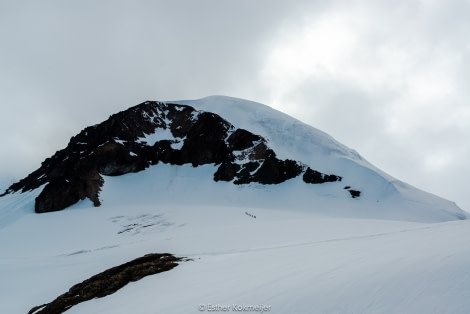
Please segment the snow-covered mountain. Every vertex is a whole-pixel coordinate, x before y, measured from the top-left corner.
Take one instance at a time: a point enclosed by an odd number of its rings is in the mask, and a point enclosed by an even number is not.
[[[341,181],[342,177],[313,170],[308,165],[292,159],[279,159],[265,138],[242,128],[237,128],[218,115],[206,111],[196,110],[191,106],[169,103],[147,101],[139,105],[114,115],[104,122],[85,129],[71,140],[67,147],[57,152],[42,163],[41,167],[9,188],[6,193],[23,192],[35,190],[44,185],[35,202],[35,212],[40,213],[61,210],[86,198],[90,199],[96,206],[100,206],[99,193],[103,183],[103,175],[113,176],[142,171],[161,162],[174,165],[190,164],[194,167],[213,163],[217,168],[212,176],[215,181],[231,181],[235,184],[248,184],[253,182],[264,184],[278,184],[301,175],[304,182],[314,184]],[[348,187],[351,197],[358,197],[361,193]]]
[[[358,154],[319,130],[261,104],[222,96],[214,96],[197,100],[158,102],[147,102],[111,116],[107,121],[85,129],[71,140],[67,147],[42,163],[38,170],[8,188],[0,200],[0,313],[24,313],[35,306],[47,303],[90,276],[148,253],[170,253],[187,259],[173,269],[127,285],[112,295],[78,304],[66,311],[72,313],[191,313],[209,311],[238,311],[285,313],[465,313],[470,306],[468,295],[470,278],[466,269],[470,259],[468,215],[453,203],[410,186],[377,169]]]
[[[269,204],[271,197],[266,197],[266,205],[293,206],[319,212],[339,212],[346,215],[420,221],[442,221],[466,218],[466,214],[454,204],[414,188],[384,173],[369,163],[356,152],[344,146],[325,133],[261,104],[239,99],[220,96],[212,96],[200,100],[167,102],[146,102],[114,115],[104,122],[87,128],[72,138],[66,148],[58,151],[43,162],[40,168],[7,189],[6,194],[31,191],[39,193],[35,201],[35,211],[39,213],[61,210],[87,198],[97,206],[101,205],[100,194],[106,176],[115,176],[142,171],[160,163],[179,166],[190,164],[193,168],[208,165],[211,173],[200,179],[199,185],[212,180],[246,186],[238,190],[250,194],[253,189],[277,190],[278,200],[273,204]],[[170,182],[175,179],[157,176],[155,180],[161,182]],[[234,197],[230,190],[227,195],[219,194],[223,201]],[[176,193],[189,197],[190,191],[182,190]],[[213,196],[202,197],[209,203],[213,202]],[[254,198],[263,199],[262,193],[257,193]],[[158,198],[163,199],[169,197],[166,193]],[[363,206],[373,202],[374,206]],[[200,198],[202,191],[195,198]]]

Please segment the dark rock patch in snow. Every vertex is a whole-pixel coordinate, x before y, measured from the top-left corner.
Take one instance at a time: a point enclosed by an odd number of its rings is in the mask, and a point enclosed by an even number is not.
[[[341,181],[342,177],[335,175],[327,175],[320,172],[312,169],[309,166],[305,172],[303,176],[303,178],[304,182],[314,184],[320,184],[328,182],[332,182]]]
[[[352,198],[356,198],[360,196],[361,194],[361,192],[357,190],[351,190],[350,188],[349,193],[351,194]]]
[[[348,190],[348,191],[350,194],[352,198],[356,198],[360,197],[361,193],[361,191],[351,189],[351,186],[345,186],[344,189]]]
[[[184,261],[188,259],[179,258],[167,253],[159,254],[155,253],[151,253],[133,260],[124,264],[114,267],[91,277],[84,281],[71,287],[68,292],[64,293],[51,302],[43,305],[33,307],[27,314],[39,313],[48,314],[57,314],[62,313],[76,304],[96,298],[104,297],[115,292],[130,282],[138,281],[144,277],[158,273],[170,270],[178,265],[177,261]]]

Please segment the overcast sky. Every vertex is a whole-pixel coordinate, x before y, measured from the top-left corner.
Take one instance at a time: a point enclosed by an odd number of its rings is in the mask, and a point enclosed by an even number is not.
[[[216,94],[239,97],[264,103],[326,132],[396,178],[456,202],[463,209],[470,211],[469,181],[470,175],[470,20],[470,0],[313,1],[237,0],[139,1],[18,1],[0,0],[0,179],[10,181],[20,179],[39,167],[42,161],[67,145],[70,138],[85,127],[105,120],[110,115],[146,100],[194,99]]]

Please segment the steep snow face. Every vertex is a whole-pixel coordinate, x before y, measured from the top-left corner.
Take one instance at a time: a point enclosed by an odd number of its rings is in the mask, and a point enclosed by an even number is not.
[[[361,191],[361,199],[373,202],[403,201],[402,206],[409,212],[432,212],[436,214],[442,211],[455,219],[466,219],[470,216],[459,208],[456,204],[425,192],[398,180],[374,166],[355,151],[338,142],[331,136],[294,118],[262,104],[246,100],[223,96],[212,96],[201,99],[176,101],[173,103],[187,104],[197,109],[213,112],[230,121],[236,127],[246,128],[266,138],[270,146],[274,148],[280,158],[292,158],[305,163],[324,173],[333,173],[343,177],[342,186],[351,186]]]
[[[338,142],[331,136],[317,129],[287,115],[262,104],[245,100],[223,96],[211,96],[197,100],[175,101],[175,103],[186,104],[200,110],[213,112],[228,120],[236,127],[245,128],[266,138],[269,144],[275,151],[280,158],[298,160],[324,173],[332,173],[342,176],[344,185],[353,186],[360,190],[367,190],[364,196],[370,195],[374,198],[381,198],[394,192],[394,186],[389,184],[396,179],[381,171],[368,162],[355,151]]]
[[[267,139],[281,159],[298,159],[308,164],[318,165],[319,170],[328,171],[333,168],[331,166],[332,161],[331,157],[339,156],[346,157],[356,160],[363,160],[357,153],[338,142],[329,135],[294,118],[265,105],[247,100],[223,96],[212,96],[200,99],[194,100],[171,101],[175,103],[190,105],[196,109],[212,112],[217,114],[231,123],[238,128],[243,128],[260,135]]]

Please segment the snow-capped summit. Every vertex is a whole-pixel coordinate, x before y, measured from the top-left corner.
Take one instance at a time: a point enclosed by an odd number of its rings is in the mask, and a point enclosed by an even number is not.
[[[212,96],[197,100],[168,101],[164,102],[147,101],[111,116],[104,122],[88,127],[72,138],[66,148],[58,151],[43,162],[40,168],[7,189],[6,194],[18,192],[36,191],[35,211],[39,213],[62,210],[82,200],[89,199],[98,207],[105,200],[99,195],[108,177],[140,172],[158,164],[178,166],[189,165],[195,168],[205,165],[211,165],[212,178],[201,178],[200,181],[230,182],[234,185],[250,185],[248,189],[273,189],[272,185],[279,185],[277,194],[281,201],[296,207],[308,209],[314,203],[322,206],[310,210],[336,212],[362,217],[378,217],[419,221],[441,221],[467,218],[466,214],[454,204],[416,189],[391,177],[370,164],[355,151],[346,147],[325,133],[265,105],[245,100],[223,96]],[[211,188],[200,193],[198,197],[211,199]],[[297,184],[293,192],[287,188],[287,180]],[[157,177],[157,181],[166,182],[171,178]],[[258,198],[262,200],[263,194],[259,193]],[[180,190],[181,195],[189,192]]]
[[[347,147],[324,132],[263,104],[242,99],[224,96],[210,96],[203,99],[179,101],[177,103],[190,105],[203,110],[213,112],[228,120],[237,127],[245,128],[264,137],[280,159],[292,159],[297,160],[323,173],[334,173],[342,178],[340,186],[347,187],[353,187],[361,192],[361,199],[376,202],[378,208],[382,207],[382,201],[393,207],[384,212],[378,209],[375,213],[367,212],[363,207],[351,215],[380,217],[385,218],[425,221],[440,220],[468,219],[469,215],[458,207],[454,202],[450,202],[437,196],[418,189],[393,177],[374,166],[353,149]],[[396,201],[403,202],[399,205],[395,204],[391,205]]]

